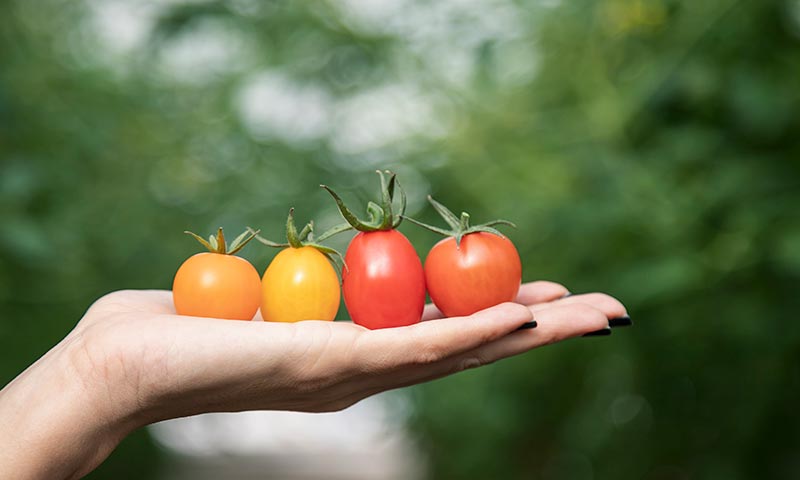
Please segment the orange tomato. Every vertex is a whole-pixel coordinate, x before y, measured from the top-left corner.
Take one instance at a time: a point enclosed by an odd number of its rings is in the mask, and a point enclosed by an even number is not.
[[[316,248],[312,246],[303,246],[298,248],[291,247],[283,250],[276,256],[265,271],[261,285],[261,314],[265,321],[286,322],[294,322],[304,320],[334,320],[338,310],[340,301],[340,286],[338,277],[328,258]]]
[[[176,273],[173,284],[173,299],[176,310],[179,315],[220,318],[225,319],[251,320],[259,309],[261,284],[259,274],[250,262],[237,256],[218,253],[206,252],[196,254],[186,260]]]

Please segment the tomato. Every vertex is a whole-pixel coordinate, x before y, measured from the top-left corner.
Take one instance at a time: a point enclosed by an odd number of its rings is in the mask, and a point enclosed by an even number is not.
[[[240,235],[228,247],[221,227],[215,236],[210,236],[208,241],[191,232],[183,232],[192,236],[210,251],[196,254],[184,262],[178,270],[173,281],[173,301],[178,315],[220,318],[225,319],[252,320],[260,305],[260,297],[261,281],[258,273],[250,262],[234,255],[256,236],[257,232],[245,232]]]
[[[273,260],[264,273],[261,289],[261,313],[265,321],[292,322],[303,320],[334,320],[339,307],[340,297],[340,286],[337,274],[327,257],[313,246],[302,246],[298,248],[291,247],[283,249]]]
[[[512,242],[493,227],[501,224],[514,227],[513,223],[506,220],[495,220],[471,227],[469,214],[463,211],[459,217],[446,207],[428,196],[428,200],[449,226],[449,230],[433,226],[408,218],[411,222],[448,238],[440,241],[431,249],[426,259],[424,269],[428,291],[433,302],[446,316],[466,316],[498,304],[515,300],[521,283],[521,262],[517,251]]]
[[[333,197],[341,214],[349,226],[360,232],[351,241],[345,256],[345,266],[343,272],[343,291],[345,303],[352,320],[358,324],[371,329],[405,326],[420,322],[425,300],[425,279],[421,261],[412,245],[403,234],[395,230],[402,221],[406,203],[405,194],[396,179],[396,174],[388,171],[377,171],[381,182],[381,205],[371,202],[367,206],[369,220],[361,220],[345,206],[341,198],[327,186],[322,185]],[[395,190],[401,192],[400,210],[395,214],[393,204]]]
[[[176,311],[180,315],[243,320],[251,320],[258,310],[260,303],[261,282],[259,274],[250,262],[237,256],[217,253],[206,252],[193,255],[182,264],[175,276],[173,284],[173,298]]]
[[[446,238],[437,243],[430,251],[425,262],[424,269],[427,287],[432,300],[439,310],[447,316],[465,316],[498,304],[515,300],[521,283],[521,263],[517,250],[508,238],[496,234],[484,232],[475,232],[463,236],[458,246],[454,237]]]
[[[343,293],[348,312],[355,323],[373,329],[411,325],[420,321],[425,301],[425,279],[422,264],[415,250],[407,238],[395,229],[386,231],[360,232],[352,239],[345,256],[346,267],[343,272]]]

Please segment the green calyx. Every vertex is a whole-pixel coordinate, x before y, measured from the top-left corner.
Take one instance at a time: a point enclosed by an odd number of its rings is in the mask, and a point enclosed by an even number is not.
[[[226,255],[233,255],[240,251],[245,245],[258,235],[259,231],[254,231],[249,228],[233,240],[229,247],[226,242],[222,227],[219,227],[216,236],[210,235],[208,241],[200,236],[190,231],[183,232],[189,234],[205,247],[209,250],[209,252]]]
[[[381,203],[369,202],[367,206],[368,220],[360,219],[345,205],[343,201],[332,189],[325,185],[320,185],[333,197],[342,216],[350,227],[362,232],[384,231],[397,228],[403,220],[407,202],[405,193],[396,178],[396,174],[388,170],[383,171],[377,170],[381,183]],[[394,199],[395,191],[399,191],[400,197],[399,208],[394,212]]]
[[[345,224],[335,226],[316,237],[314,233],[314,221],[309,221],[299,232],[296,226],[293,214],[295,208],[290,208],[286,224],[286,234],[287,242],[283,243],[274,242],[258,235],[258,232],[249,227],[248,230],[259,242],[267,246],[277,248],[292,248],[313,247],[319,251],[335,264],[334,257],[341,259],[343,263],[343,256],[335,249],[322,245],[321,242],[330,237],[337,234],[351,229],[351,225]]]
[[[429,194],[427,199],[449,226],[450,230],[440,228],[423,223],[410,217],[403,217],[413,223],[441,235],[455,238],[457,246],[460,246],[461,239],[466,235],[478,232],[483,232],[503,236],[503,234],[493,227],[496,225],[507,225],[516,228],[516,225],[510,221],[499,219],[475,226],[470,225],[470,215],[466,212],[462,212],[459,217],[446,207],[432,198]]]

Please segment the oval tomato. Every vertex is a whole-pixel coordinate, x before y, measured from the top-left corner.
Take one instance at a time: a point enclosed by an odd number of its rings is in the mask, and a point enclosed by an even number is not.
[[[371,329],[384,328],[410,325],[420,322],[425,300],[425,278],[422,264],[415,250],[407,238],[397,230],[360,232],[352,240],[346,252],[343,276],[343,290],[345,303],[352,319],[356,323]]]
[[[339,307],[340,297],[340,288],[338,276],[327,257],[313,246],[303,246],[299,248],[290,247],[283,250],[273,259],[263,276],[262,287],[261,314],[265,321],[290,322],[305,320],[334,320]]]
[[[433,302],[446,316],[465,316],[500,303],[515,300],[521,283],[521,263],[517,250],[508,238],[491,233],[477,232],[465,235],[457,247],[455,238],[451,237],[440,241],[431,250],[426,259],[424,268],[428,291]]]
[[[245,320],[251,320],[259,309],[261,284],[259,274],[250,262],[237,256],[225,254],[205,252],[193,255],[182,264],[175,276],[173,284],[173,299],[176,310],[179,315]]]

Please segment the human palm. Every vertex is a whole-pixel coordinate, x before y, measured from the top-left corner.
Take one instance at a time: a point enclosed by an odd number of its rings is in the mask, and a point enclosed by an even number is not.
[[[0,391],[0,478],[79,478],[95,468],[130,431],[158,420],[206,412],[275,409],[321,412],[341,409],[377,392],[423,382],[517,354],[544,345],[609,327],[609,318],[625,316],[625,307],[604,293],[567,296],[565,287],[549,282],[522,284],[516,303],[505,303],[466,317],[443,318],[433,305],[426,307],[423,322],[416,325],[372,331],[348,322],[305,321],[292,324],[176,316],[170,291],[118,291],[99,299],[67,337]],[[538,326],[534,329],[517,330],[535,317]]]
[[[169,291],[121,291],[105,296],[93,305],[76,329],[83,344],[76,361],[83,364],[80,370],[92,372],[92,381],[115,387],[112,394],[135,400],[133,407],[149,421],[209,411],[235,411],[257,409],[282,409],[306,411],[339,410],[373,394],[398,387],[423,382],[523,352],[539,346],[607,327],[609,318],[626,314],[622,304],[603,294],[577,295],[562,299],[567,290],[550,282],[536,282],[523,285],[517,303],[503,304],[464,318],[441,318],[435,307],[427,306],[423,322],[413,326],[371,331],[349,322],[305,321],[291,324],[287,323],[229,321],[175,315]],[[537,329],[515,331],[536,316]]]

